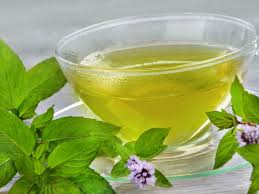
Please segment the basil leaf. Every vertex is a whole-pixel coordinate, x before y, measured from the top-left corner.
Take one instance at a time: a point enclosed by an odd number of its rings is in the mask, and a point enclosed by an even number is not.
[[[256,123],[259,123],[259,108],[258,110],[259,104],[259,97],[256,96],[247,92],[239,81],[237,77],[236,77],[234,82],[232,85],[231,89],[231,93],[232,99],[231,98],[233,112],[237,115],[241,116],[243,119],[243,120]]]
[[[163,142],[164,140],[167,136],[169,132],[169,128],[153,128],[147,131],[146,131],[142,134],[140,136],[136,142],[135,147],[136,152],[138,156],[144,159],[150,159],[150,157],[153,157],[159,154],[165,149],[165,145],[163,145]]]
[[[127,167],[125,162],[121,160],[122,161],[117,162],[113,167],[111,173],[112,177],[116,178],[126,176],[130,174],[130,172],[128,168]]]
[[[54,120],[45,128],[42,136],[42,140],[45,141],[53,141],[69,139],[74,138],[86,137],[92,135],[99,135],[108,138],[110,137],[108,135],[116,134],[119,130],[119,127],[117,127],[113,125],[92,119],[80,117],[66,117],[55,120]]]
[[[66,81],[65,77],[60,69],[58,64],[55,58],[53,57],[43,61],[36,65],[31,69],[27,72],[27,82],[28,86],[27,87],[27,91],[28,95],[27,96],[20,107],[19,108],[19,117],[25,118],[29,118],[33,116],[35,112],[35,110],[39,102],[49,97],[58,91],[65,85]]]
[[[83,138],[72,140],[67,141],[60,144],[55,148],[49,156],[48,159],[48,163],[49,167],[53,168],[66,162],[70,161],[74,159],[81,159],[81,157],[87,157],[90,153],[94,153],[97,154],[101,145],[102,141],[100,138],[94,137],[86,137],[88,138]]]
[[[20,179],[16,181],[8,193],[9,194],[31,194],[30,190],[31,191],[34,184],[35,183],[32,183],[28,181],[23,177],[20,178]]]
[[[158,170],[156,168],[155,172],[155,176],[157,180],[156,181],[156,185],[160,187],[165,187],[169,188],[167,187],[172,187],[172,185],[168,179]]]
[[[235,153],[238,147],[238,144],[235,136],[232,131],[233,130],[229,130],[220,141],[218,147],[216,154],[215,162],[214,167],[214,169],[221,167],[231,159]]]
[[[46,127],[52,120],[54,115],[54,110],[53,106],[49,108],[45,113],[38,116],[33,120],[32,125],[35,129],[36,127],[37,129]]]
[[[88,169],[80,176],[73,179],[73,182],[79,187],[82,192],[82,193],[93,194],[116,194],[115,192],[106,180],[93,170],[92,169]]]
[[[208,112],[207,115],[212,123],[220,129],[226,129],[234,127],[238,124],[237,118],[233,115],[229,113],[225,112],[227,111],[222,110],[221,112],[216,111]]]
[[[249,188],[248,194],[256,194],[257,192],[258,190],[259,192],[259,166],[253,166],[253,169],[252,174],[250,180],[251,180],[251,184]]]
[[[7,154],[1,153],[0,154],[0,188],[7,184],[11,179],[12,181],[12,179],[16,173],[16,170],[11,159]]]
[[[22,152],[27,155],[31,154],[35,145],[36,140],[34,135],[30,128],[27,126],[19,119],[14,115],[6,110],[2,109],[0,109],[0,121],[1,119],[0,126],[0,136],[4,136],[3,140],[8,144],[10,144],[14,147],[15,147]]]
[[[17,109],[22,102],[25,97],[26,93],[25,86],[25,79],[26,71],[21,60],[19,58],[1,39],[0,41],[0,95],[0,107],[2,107],[8,110],[15,109]]]
[[[250,144],[252,145],[247,145],[238,149],[237,150],[237,151],[239,154],[240,155],[246,160],[250,162],[250,163],[254,165],[258,165],[259,167],[259,144]]]
[[[59,179],[61,178],[50,181],[50,183],[45,186],[44,190],[44,194],[81,194],[81,192],[77,186],[74,183],[67,179]]]

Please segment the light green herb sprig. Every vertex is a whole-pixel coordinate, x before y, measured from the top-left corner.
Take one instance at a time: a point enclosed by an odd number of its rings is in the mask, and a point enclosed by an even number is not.
[[[237,77],[236,78],[232,85],[231,90],[231,99],[233,115],[223,110],[220,112],[217,111],[209,112],[207,114],[211,122],[221,130],[226,129],[228,130],[223,137],[220,142],[217,151],[216,155],[214,168],[218,168],[221,167],[228,162],[232,158],[235,153],[237,153],[250,163],[253,167],[253,171],[251,177],[251,184],[247,194],[255,194],[259,189],[259,124],[259,97],[256,96],[246,91],[242,85]]]

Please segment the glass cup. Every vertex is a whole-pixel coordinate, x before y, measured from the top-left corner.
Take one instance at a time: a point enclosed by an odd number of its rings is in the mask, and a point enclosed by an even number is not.
[[[169,175],[186,173],[208,169],[213,165],[213,157],[215,153],[215,145],[214,138],[206,112],[226,108],[229,103],[229,92],[231,84],[236,74],[242,81],[246,75],[247,67],[255,55],[257,44],[257,35],[254,26],[242,20],[226,16],[211,14],[201,14],[187,13],[189,14],[139,16],[119,19],[101,23],[84,28],[62,39],[57,45],[56,56],[64,73],[73,89],[85,104],[99,119],[122,127],[118,136],[126,142],[135,140],[146,130],[157,127],[162,128],[170,127],[171,130],[165,142],[168,146],[167,150],[152,161]],[[188,57],[180,59],[185,64],[178,67],[170,66],[163,68],[150,68],[146,69],[136,68],[118,68],[88,61],[87,63],[82,64],[86,56],[96,55],[103,52],[156,44],[185,46],[190,45],[216,46],[223,48],[228,48],[228,52],[223,52],[218,56],[186,63],[183,61],[189,61]]]

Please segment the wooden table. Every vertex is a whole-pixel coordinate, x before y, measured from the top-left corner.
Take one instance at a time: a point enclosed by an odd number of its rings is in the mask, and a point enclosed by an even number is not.
[[[0,0],[0,38],[4,39],[21,57],[28,68],[32,66],[37,62],[47,57],[52,55],[57,41],[63,36],[73,31],[94,23],[113,18],[141,14],[164,12],[170,13],[183,12],[208,12],[231,15],[245,19],[253,23],[259,28],[259,0],[253,0],[246,1],[242,0],[219,0],[215,1],[201,0],[165,0],[161,1],[155,0],[54,0],[37,1],[33,0]],[[157,193],[169,194],[180,193],[204,194],[213,193],[230,193],[241,194],[246,192],[249,185],[250,169],[242,169],[237,171],[221,175],[213,176],[204,178],[192,179],[181,181],[175,181],[173,189],[156,189],[138,192],[131,184],[124,184],[120,186],[115,186],[118,193]],[[43,112],[49,105],[55,104],[55,109],[58,110],[76,101],[76,99],[72,94],[70,87],[66,86],[60,93],[50,98],[40,105],[38,111]],[[256,58],[255,64],[250,69],[248,75],[247,84],[249,87],[259,89],[259,57]]]

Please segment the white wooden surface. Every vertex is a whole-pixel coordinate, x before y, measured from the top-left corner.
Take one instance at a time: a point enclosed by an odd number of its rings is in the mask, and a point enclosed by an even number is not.
[[[0,37],[6,41],[17,51],[28,68],[44,58],[52,55],[57,41],[63,36],[73,31],[94,23],[114,18],[139,14],[155,13],[164,12],[170,13],[183,12],[208,12],[231,15],[245,19],[253,23],[259,30],[259,1],[257,0],[192,0],[183,0],[179,1],[175,0],[40,0],[0,0]],[[131,184],[115,185],[117,193],[125,193],[129,194],[142,193],[171,194],[184,193],[200,194],[217,193],[232,193],[238,194],[246,193],[249,183],[250,169],[243,169],[238,171],[220,175],[203,178],[180,181],[175,181],[173,189],[157,189],[142,191],[136,190]],[[56,110],[70,104],[76,100],[71,91],[70,87],[66,86],[61,92],[40,105],[39,111],[45,110],[49,105],[54,104]],[[259,89],[259,56],[249,71],[247,82],[248,87]]]

